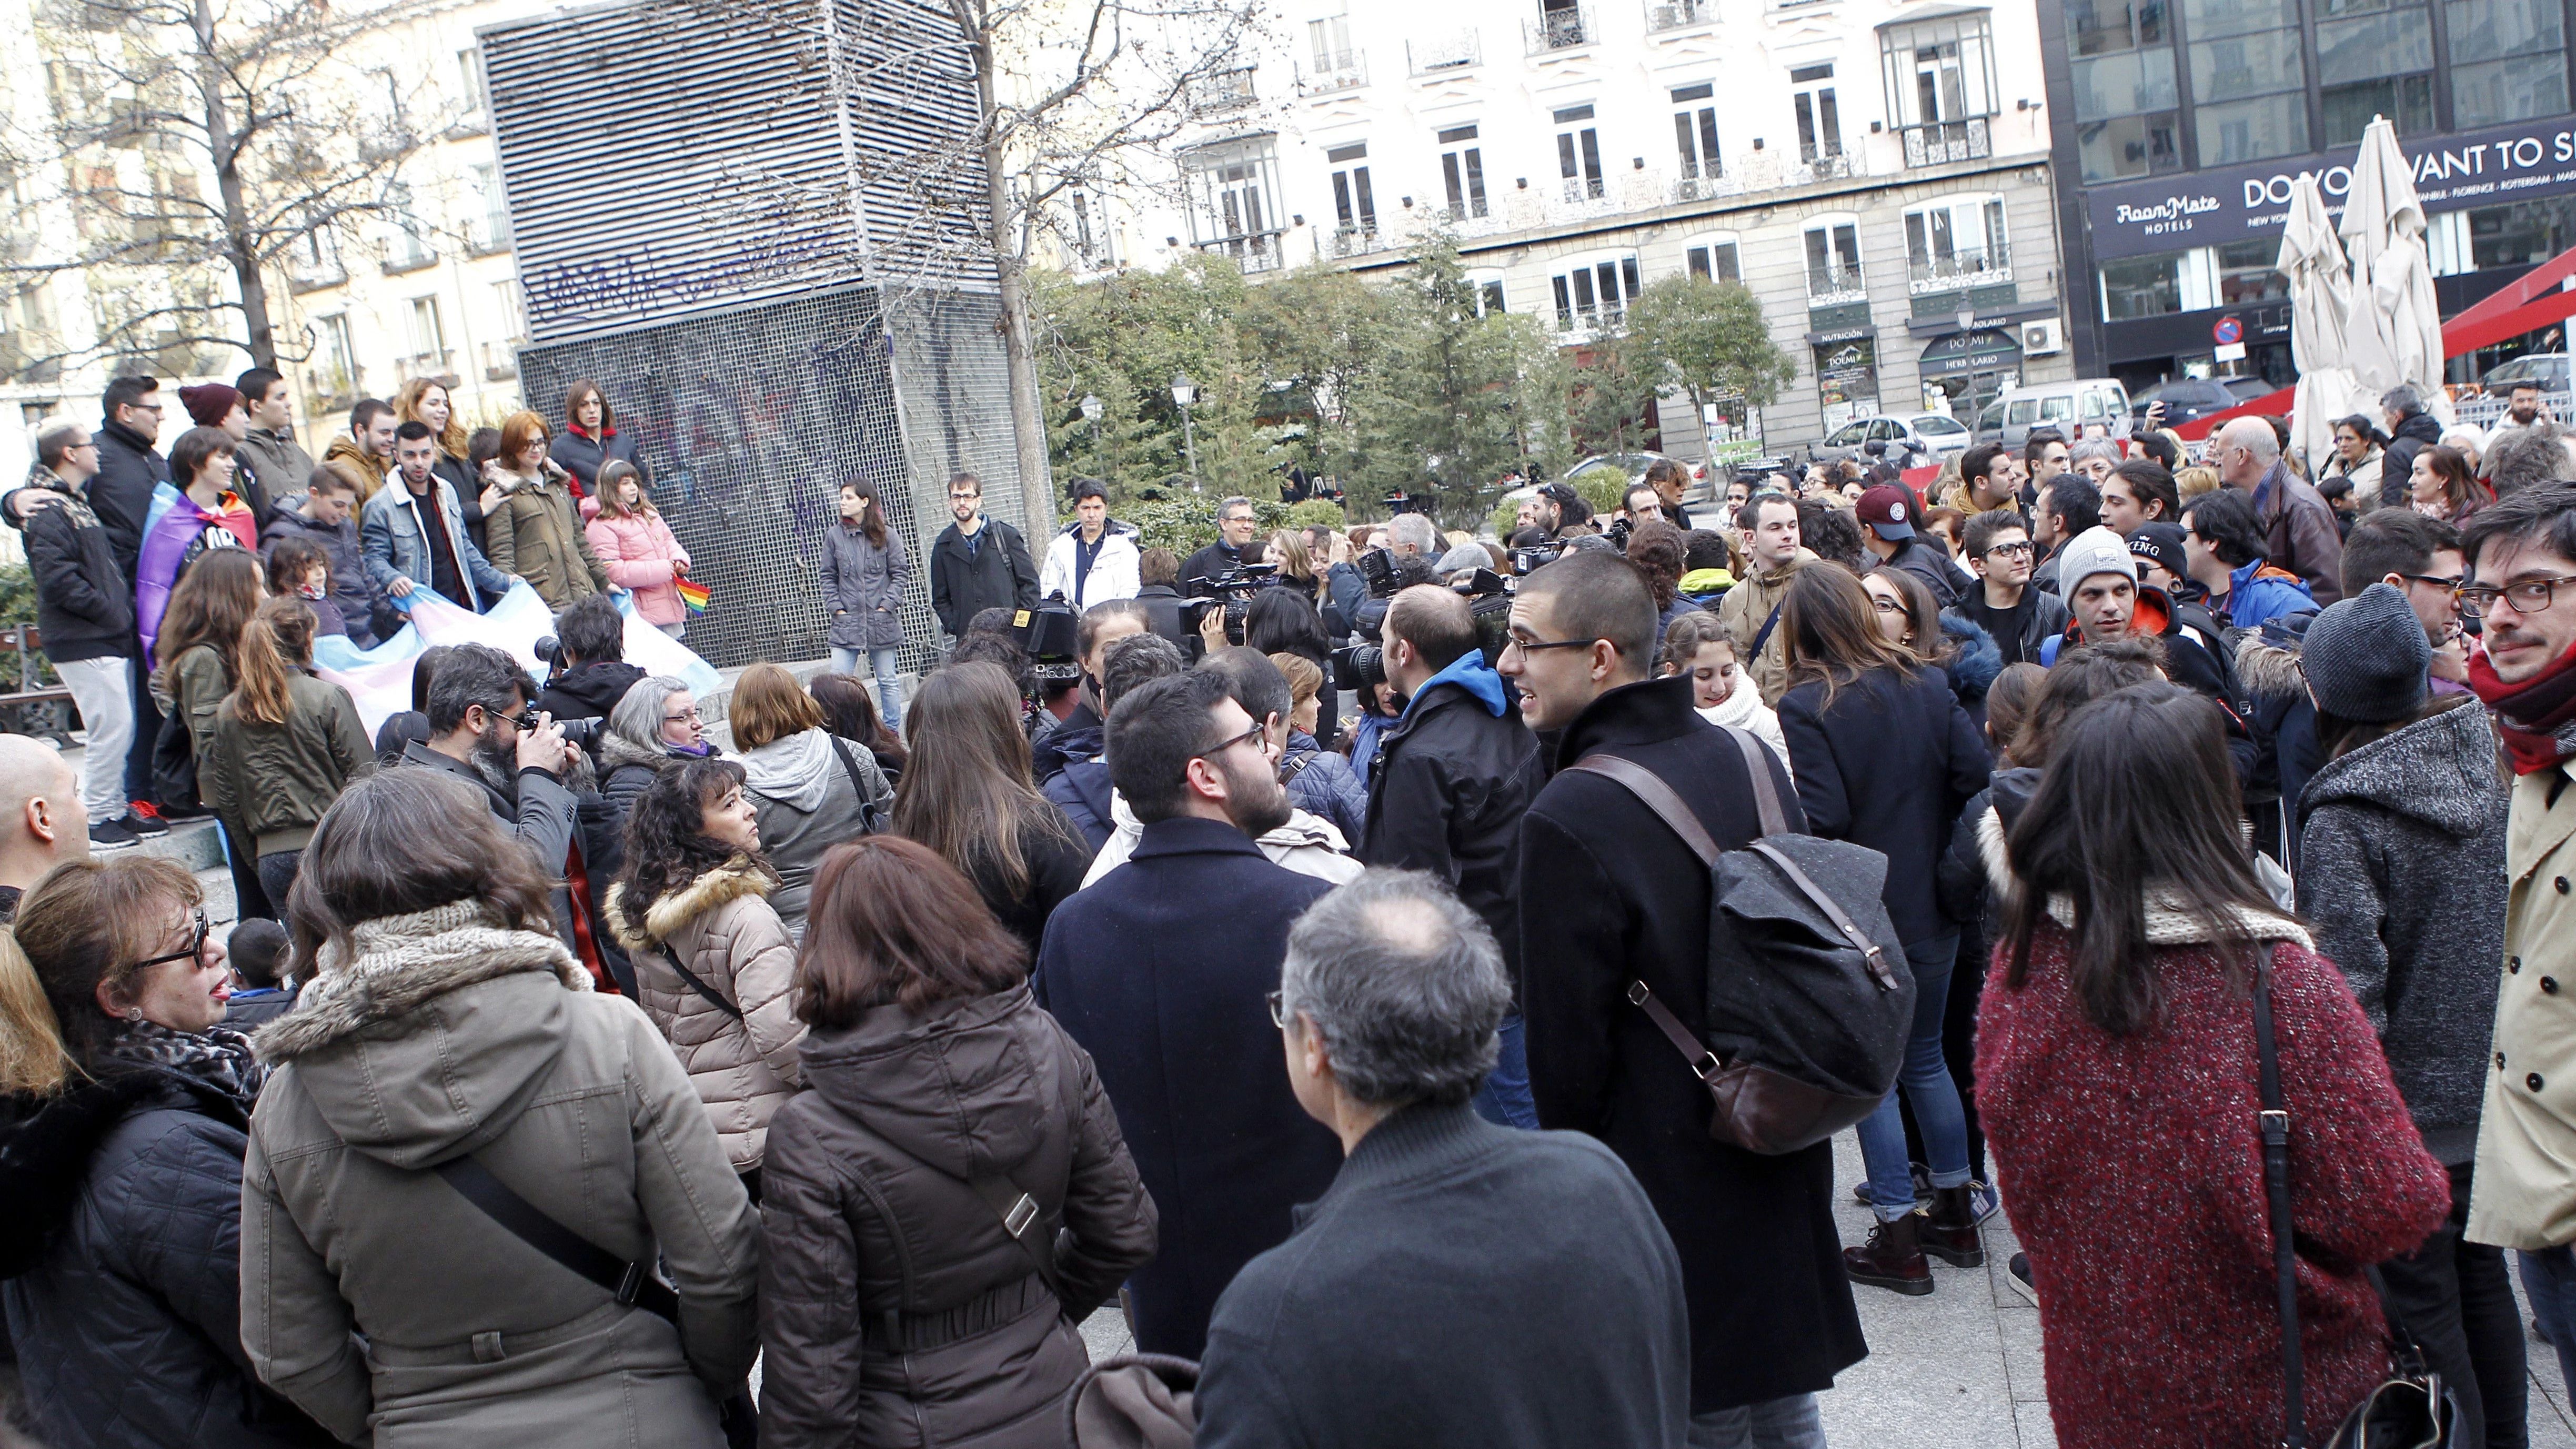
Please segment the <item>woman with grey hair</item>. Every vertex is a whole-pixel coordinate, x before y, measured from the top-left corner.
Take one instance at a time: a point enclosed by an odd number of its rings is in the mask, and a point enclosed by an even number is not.
[[[599,738],[598,755],[603,771],[601,793],[623,816],[668,760],[705,758],[718,752],[704,736],[703,722],[695,697],[686,682],[674,676],[649,676],[633,684],[610,713]]]
[[[1646,1194],[1609,1150],[1573,1132],[1522,1132],[1485,1122],[1468,1103],[1498,1055],[1498,1029],[1512,997],[1498,946],[1482,920],[1429,874],[1375,869],[1313,902],[1290,929],[1279,992],[1270,998],[1293,1092],[1303,1110],[1341,1137],[1347,1161],[1285,1242],[1249,1262],[1225,1289],[1212,1318],[1196,1402],[1200,1446],[1381,1441],[1389,1424],[1424,1424],[1420,1385],[1441,1384],[1440,1439],[1448,1443],[1682,1443],[1689,1413],[1689,1332],[1678,1260]]]
[[[2123,460],[2119,445],[2107,439],[2089,439],[2077,443],[2070,449],[2069,460],[2070,469],[2087,477],[2099,488]]]

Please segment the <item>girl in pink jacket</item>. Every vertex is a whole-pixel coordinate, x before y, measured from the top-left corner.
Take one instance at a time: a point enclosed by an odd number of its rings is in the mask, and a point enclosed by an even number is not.
[[[644,490],[640,473],[634,464],[617,459],[602,466],[597,476],[598,512],[585,527],[588,540],[612,581],[632,591],[637,615],[676,639],[685,635],[685,610],[675,584],[688,573],[690,558]]]

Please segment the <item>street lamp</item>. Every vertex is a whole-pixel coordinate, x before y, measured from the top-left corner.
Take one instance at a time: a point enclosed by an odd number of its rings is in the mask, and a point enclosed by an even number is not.
[[[1090,425],[1095,451],[1099,444],[1099,423],[1105,411],[1104,402],[1095,394],[1086,394],[1080,401],[1080,411]]]
[[[1171,393],[1174,401],[1181,411],[1184,423],[1186,457],[1194,493],[1201,490],[1195,453],[1194,428],[1191,416],[1191,408],[1195,401],[1196,391],[1194,381],[1184,372],[1177,372],[1172,380]]]

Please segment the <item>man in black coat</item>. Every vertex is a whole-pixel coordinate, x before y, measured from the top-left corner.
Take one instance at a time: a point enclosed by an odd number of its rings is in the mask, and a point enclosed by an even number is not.
[[[1482,921],[1421,873],[1372,871],[1317,901],[1293,927],[1280,992],[1288,1078],[1304,1110],[1337,1133],[1348,1156],[1327,1195],[1301,1212],[1291,1238],[1247,1265],[1218,1303],[1196,1399],[1199,1449],[1287,1444],[1399,1444],[1411,1449],[1555,1449],[1568,1445],[1679,1446],[1687,1428],[1690,1342],[1678,1260],[1650,1202],[1612,1152],[1582,1134],[1511,1131],[1480,1120],[1466,1102],[1495,1057],[1498,1024],[1512,997],[1502,959]]]
[[[166,458],[155,449],[164,407],[154,379],[142,375],[113,378],[102,396],[103,423],[95,435],[98,472],[89,485],[89,502],[110,536],[119,567],[129,581],[135,578],[142,535],[154,489],[170,477]],[[149,803],[153,798],[151,759],[163,718],[149,687],[150,662],[138,642],[128,682],[134,726],[124,765],[124,793],[128,800]],[[135,811],[146,834],[167,829],[156,815]]]
[[[1625,994],[1640,979],[1697,1036],[1703,1024],[1711,897],[1708,869],[1638,798],[1607,778],[1562,769],[1592,752],[1615,753],[1651,770],[1682,796],[1722,849],[1742,849],[1760,832],[1751,781],[1737,744],[1698,716],[1686,678],[1647,681],[1657,614],[1643,577],[1615,555],[1573,553],[1525,578],[1512,606],[1511,644],[1500,664],[1533,728],[1562,731],[1557,772],[1524,817],[1516,895],[1531,1078],[1542,1126],[1598,1135],[1638,1177],[1680,1255],[1691,1327],[1694,1430],[1719,1443],[1741,1443],[1753,1423],[1784,1437],[1803,1424],[1820,1436],[1813,1396],[1866,1352],[1831,1210],[1833,1175],[1829,1142],[1779,1157],[1748,1153],[1710,1137],[1711,1100],[1687,1061]],[[1773,781],[1794,830],[1803,826],[1788,774],[1773,763]]]
[[[1513,959],[1518,922],[1513,902],[1520,820],[1545,778],[1538,746],[1505,682],[1483,659],[1467,600],[1453,590],[1421,584],[1396,594],[1381,629],[1387,678],[1409,701],[1399,721],[1384,733],[1368,771],[1369,811],[1357,857],[1370,865],[1427,871],[1451,887],[1493,930],[1508,959]],[[1524,1128],[1538,1125],[1528,1097],[1521,1017],[1514,1012],[1502,1026],[1502,1056],[1480,1106],[1495,1120]]]
[[[534,702],[537,710],[561,720],[607,717],[646,672],[623,660],[624,618],[611,598],[595,593],[581,599],[556,617],[555,626],[561,667]]]
[[[1217,593],[1210,582],[1240,567],[1243,552],[1257,528],[1257,514],[1251,499],[1239,496],[1225,499],[1218,508],[1219,540],[1196,550],[1180,568],[1181,590],[1189,597],[1213,597]]]
[[[1329,886],[1271,863],[1253,839],[1287,821],[1291,809],[1263,746],[1263,731],[1227,694],[1224,677],[1195,670],[1153,680],[1120,697],[1110,719],[1108,757],[1113,782],[1144,827],[1130,860],[1060,905],[1048,923],[1034,977],[1036,997],[1091,1055],[1162,1224],[1159,1254],[1129,1280],[1139,1350],[1198,1359],[1217,1297],[1247,1261],[1289,1236],[1292,1207],[1318,1198],[1331,1184],[1342,1157],[1335,1136],[1303,1114],[1290,1092],[1265,997],[1278,986],[1290,923]]]
[[[974,473],[960,472],[949,483],[948,496],[954,521],[936,537],[930,553],[929,567],[932,608],[947,636],[959,639],[977,614],[989,608],[1034,609],[1038,601],[1038,573],[1022,535],[1010,525],[982,514],[980,480]]]

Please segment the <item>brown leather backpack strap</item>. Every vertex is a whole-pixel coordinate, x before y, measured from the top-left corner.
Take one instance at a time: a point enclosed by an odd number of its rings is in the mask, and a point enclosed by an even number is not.
[[[1621,785],[1635,795],[1687,844],[1704,864],[1714,869],[1720,854],[1719,847],[1689,807],[1660,777],[1637,763],[1615,755],[1597,753],[1584,756],[1568,769],[1599,775]]]
[[[1785,813],[1770,767],[1771,756],[1766,746],[1749,731],[1729,726],[1719,727],[1733,737],[1743,756],[1756,798],[1761,832],[1765,836],[1789,833]]]
[[[1626,992],[1627,999],[1643,1011],[1691,1065],[1692,1070],[1704,1083],[1723,1068],[1723,1062],[1695,1038],[1689,1031],[1652,992],[1643,980],[1632,980]]]

